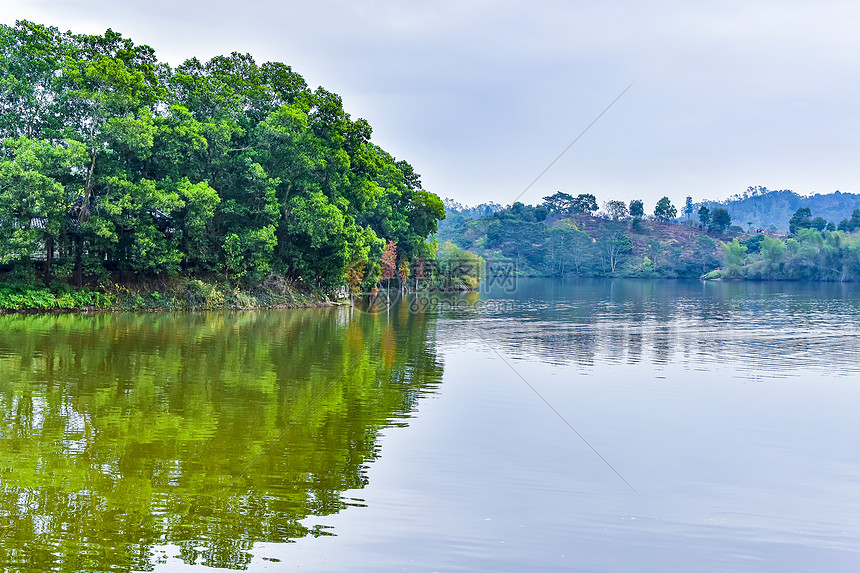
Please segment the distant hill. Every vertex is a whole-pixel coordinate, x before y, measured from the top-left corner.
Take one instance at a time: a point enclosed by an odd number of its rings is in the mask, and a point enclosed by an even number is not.
[[[718,207],[725,208],[731,216],[733,223],[747,229],[749,223],[755,228],[761,228],[767,230],[788,231],[788,222],[797,209],[803,207],[809,207],[813,217],[819,216],[838,225],[844,219],[849,219],[853,211],[860,208],[860,194],[835,192],[828,194],[817,194],[809,196],[803,196],[791,190],[769,190],[764,187],[748,187],[746,192],[723,201],[706,201],[696,204],[694,212],[698,210],[699,206],[704,205],[711,209]]]
[[[500,263],[504,273],[512,272],[509,263],[519,276],[643,277],[697,278],[719,266],[722,249],[719,242],[725,235],[711,234],[695,226],[645,220],[630,220],[614,221],[585,214],[548,214],[547,208],[516,204],[484,217],[469,219],[458,213],[449,213],[436,236],[440,243],[449,242],[458,247],[484,257],[488,262],[488,271],[492,272],[493,266]]]
[[[466,206],[450,198],[445,198],[443,201],[446,213],[446,218],[438,222],[438,230],[437,237],[441,235],[447,235],[454,232],[454,230],[462,226],[468,221],[492,215],[505,209],[502,205],[494,202],[485,203],[474,206]]]
[[[505,207],[495,202],[484,203],[474,206],[466,206],[450,198],[444,198],[443,202],[446,212],[450,215],[460,215],[467,220],[481,217],[491,215],[496,212],[502,211]]]

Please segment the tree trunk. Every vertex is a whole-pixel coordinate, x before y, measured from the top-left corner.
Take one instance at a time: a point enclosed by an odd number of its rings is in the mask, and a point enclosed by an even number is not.
[[[75,279],[76,283],[79,288],[83,288],[83,235],[78,235],[76,242],[76,251],[75,256],[76,260],[75,265]]]
[[[88,211],[88,202],[90,198],[93,184],[93,178],[97,155],[97,152],[93,151],[92,154],[91,163],[87,173],[86,181],[84,191],[84,195],[79,216],[79,222],[82,223],[86,220]]]
[[[46,241],[46,259],[44,271],[44,279],[46,284],[50,284],[51,280],[51,268],[54,252],[54,241],[53,237],[49,237]]]

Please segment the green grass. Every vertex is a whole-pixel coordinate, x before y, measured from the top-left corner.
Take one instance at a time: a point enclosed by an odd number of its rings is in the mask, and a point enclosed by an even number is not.
[[[72,309],[91,308],[109,308],[115,303],[112,295],[87,289],[75,290],[58,289],[52,290],[46,288],[42,289],[7,287],[0,287],[0,309],[15,310],[23,310],[27,309],[40,310]]]

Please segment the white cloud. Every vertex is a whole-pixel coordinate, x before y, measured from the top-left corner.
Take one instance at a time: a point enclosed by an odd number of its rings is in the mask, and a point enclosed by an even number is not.
[[[0,0],[0,19],[7,24],[21,17],[81,32],[99,33],[108,27],[156,48],[159,57],[174,64],[190,56],[205,58],[235,50],[252,53],[259,60],[281,60],[293,66],[313,86],[322,85],[341,94],[349,111],[372,122],[375,141],[415,165],[429,190],[467,202],[510,201],[633,79],[641,79],[523,198],[531,202],[558,189],[596,192],[600,199],[641,197],[652,203],[665,194],[680,202],[684,196],[722,198],[757,184],[807,191],[860,191],[857,97],[860,38],[855,32],[860,6],[849,2],[607,2],[443,1],[439,2],[335,1],[304,3],[165,2],[131,3],[41,0],[22,3]]]

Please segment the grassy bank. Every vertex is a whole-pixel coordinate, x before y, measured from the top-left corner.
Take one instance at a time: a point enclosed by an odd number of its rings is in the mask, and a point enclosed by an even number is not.
[[[122,284],[112,283],[92,288],[76,289],[60,283],[48,287],[31,284],[10,284],[0,287],[0,312],[41,311],[51,312],[97,310],[136,311],[160,310],[165,311],[274,308],[295,308],[332,305],[326,296],[282,279],[272,277],[254,285],[236,285],[229,282],[212,278],[207,279],[180,277],[170,279]]]

